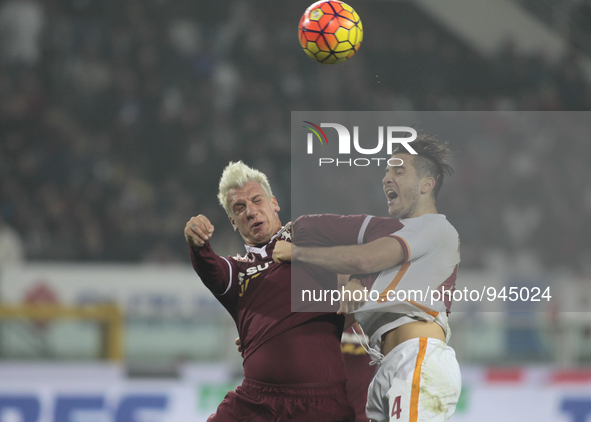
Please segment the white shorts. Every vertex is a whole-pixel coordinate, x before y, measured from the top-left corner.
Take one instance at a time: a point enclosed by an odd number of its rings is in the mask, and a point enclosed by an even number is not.
[[[366,414],[370,420],[378,422],[446,422],[454,412],[461,392],[461,374],[454,350],[439,340],[425,337],[411,339],[400,344],[387,354],[381,361],[381,365],[369,387]]]

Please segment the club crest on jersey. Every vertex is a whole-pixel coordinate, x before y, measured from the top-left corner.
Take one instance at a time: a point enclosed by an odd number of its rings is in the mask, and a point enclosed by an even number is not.
[[[277,240],[291,241],[292,237],[292,224],[293,223],[289,222],[277,233]]]
[[[249,257],[249,255],[247,255],[243,257],[239,254],[238,254],[232,258],[235,260],[241,262],[247,262],[249,263],[254,262],[254,257]]]

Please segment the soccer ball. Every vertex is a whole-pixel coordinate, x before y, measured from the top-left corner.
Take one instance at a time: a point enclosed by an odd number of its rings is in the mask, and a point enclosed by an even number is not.
[[[334,64],[342,62],[352,57],[359,48],[363,38],[363,26],[357,13],[349,5],[337,0],[322,0],[313,4],[305,11],[300,20],[298,31],[300,43],[306,54],[314,60],[324,64]]]

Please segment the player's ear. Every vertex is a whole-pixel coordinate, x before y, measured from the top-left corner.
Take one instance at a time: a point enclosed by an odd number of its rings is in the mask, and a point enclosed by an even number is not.
[[[234,231],[238,231],[238,227],[237,226],[232,218],[233,217],[228,216],[229,219],[233,227]]]
[[[432,177],[424,177],[421,182],[421,186],[420,190],[421,194],[426,194],[432,191],[435,186],[435,179]]]
[[[275,211],[278,212],[280,211],[280,208],[278,204],[277,200],[275,196],[271,196],[273,197],[271,198],[274,208]]]

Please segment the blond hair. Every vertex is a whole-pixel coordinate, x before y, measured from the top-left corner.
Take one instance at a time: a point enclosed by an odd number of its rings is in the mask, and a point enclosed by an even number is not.
[[[265,174],[248,166],[241,161],[237,162],[230,162],[223,171],[219,184],[218,198],[219,202],[225,210],[228,215],[230,215],[230,207],[228,201],[228,192],[232,189],[241,189],[247,182],[252,181],[258,182],[269,198],[272,198],[272,192],[267,178]]]

